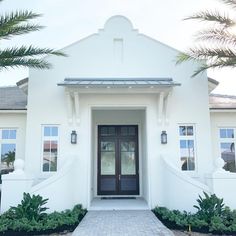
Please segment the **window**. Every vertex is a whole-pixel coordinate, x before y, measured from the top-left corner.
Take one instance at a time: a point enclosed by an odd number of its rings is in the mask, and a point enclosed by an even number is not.
[[[0,144],[1,162],[1,166],[0,183],[2,182],[1,179],[1,175],[4,174],[8,174],[8,173],[13,171],[14,169],[13,164],[14,164],[16,148],[16,129],[0,129]]]
[[[43,167],[42,165],[43,172],[53,172],[57,171],[57,167],[58,151],[58,127],[56,126],[43,126]]]
[[[195,133],[194,126],[192,125],[183,125],[179,126],[179,132],[180,142],[179,140],[180,149],[181,169],[184,171],[194,171],[195,169],[195,161],[196,157],[195,150]]]
[[[234,172],[236,172],[235,155],[235,134],[234,136],[236,129],[234,128],[220,128],[219,130],[220,142],[220,146],[221,158],[224,160],[225,164],[223,168],[227,171]]]

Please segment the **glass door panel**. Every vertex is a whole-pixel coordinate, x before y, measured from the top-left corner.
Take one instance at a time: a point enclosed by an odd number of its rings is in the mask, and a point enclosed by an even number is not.
[[[115,152],[101,152],[101,175],[115,175]]]
[[[133,141],[124,141],[122,142],[121,143],[121,175],[135,175],[136,173],[136,165],[135,148],[135,142]]]
[[[101,175],[115,175],[115,142],[109,141],[102,141],[101,144]]]

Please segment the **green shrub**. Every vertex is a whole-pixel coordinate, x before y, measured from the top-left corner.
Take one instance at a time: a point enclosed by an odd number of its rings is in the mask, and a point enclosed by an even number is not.
[[[200,219],[204,220],[209,223],[214,216],[222,216],[225,209],[224,208],[223,199],[218,198],[215,194],[211,195],[206,194],[208,193],[203,192],[205,198],[204,198],[199,195],[199,199],[197,199],[198,205],[199,206],[195,205],[193,206],[198,210],[197,214],[198,214]]]
[[[231,230],[229,229],[228,228],[224,223],[224,220],[219,216],[213,216],[211,219],[211,221],[209,225],[209,230],[210,232],[221,233],[226,233]]]
[[[39,195],[34,195],[31,197],[29,193],[24,193],[23,195],[23,199],[20,205],[19,203],[17,207],[11,207],[8,213],[13,219],[20,218],[25,218],[29,220],[30,221],[34,221],[32,220],[38,221],[42,219],[42,218],[46,216],[46,215],[45,211],[49,208],[43,207],[46,203],[47,203],[48,199],[44,199]]]
[[[199,196],[198,202],[198,206],[193,206],[198,209],[197,213],[193,214],[185,212],[181,212],[176,210],[169,210],[164,207],[156,207],[153,211],[156,216],[170,229],[179,229],[189,231],[203,232],[208,233],[221,234],[236,235],[236,210],[230,210],[230,208],[224,205],[223,200],[219,198],[215,195],[209,195],[204,193],[205,198]]]
[[[56,233],[64,231],[73,231],[77,226],[87,212],[81,205],[77,205],[71,210],[67,210],[60,212],[55,212],[48,214],[45,213],[46,208],[42,206],[46,204],[47,199],[44,200],[41,196],[37,195],[32,197],[28,194],[24,194],[24,198],[21,203],[16,207],[11,207],[9,211],[6,212],[0,216],[0,235],[9,236],[36,235],[45,234]]]

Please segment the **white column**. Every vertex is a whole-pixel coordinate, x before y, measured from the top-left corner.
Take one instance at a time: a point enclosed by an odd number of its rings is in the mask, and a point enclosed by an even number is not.
[[[169,106],[170,102],[171,92],[169,92],[166,97],[165,102],[165,125],[169,125],[169,120],[170,110],[169,108],[170,104]]]
[[[162,123],[163,113],[164,96],[164,92],[161,92],[159,95],[158,111],[158,124],[160,125]]]
[[[79,102],[79,93],[78,92],[74,92],[74,100],[75,110],[76,124],[79,125],[80,123],[80,118],[79,109],[80,111]]]
[[[67,108],[68,123],[71,124],[72,124],[73,120],[73,108],[71,95],[69,91],[66,91]]]

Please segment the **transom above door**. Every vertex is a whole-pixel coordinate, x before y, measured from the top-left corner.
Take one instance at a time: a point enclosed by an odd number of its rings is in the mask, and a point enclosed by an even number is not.
[[[139,174],[138,151],[138,125],[99,125],[98,128],[98,177],[98,195],[139,195]]]

